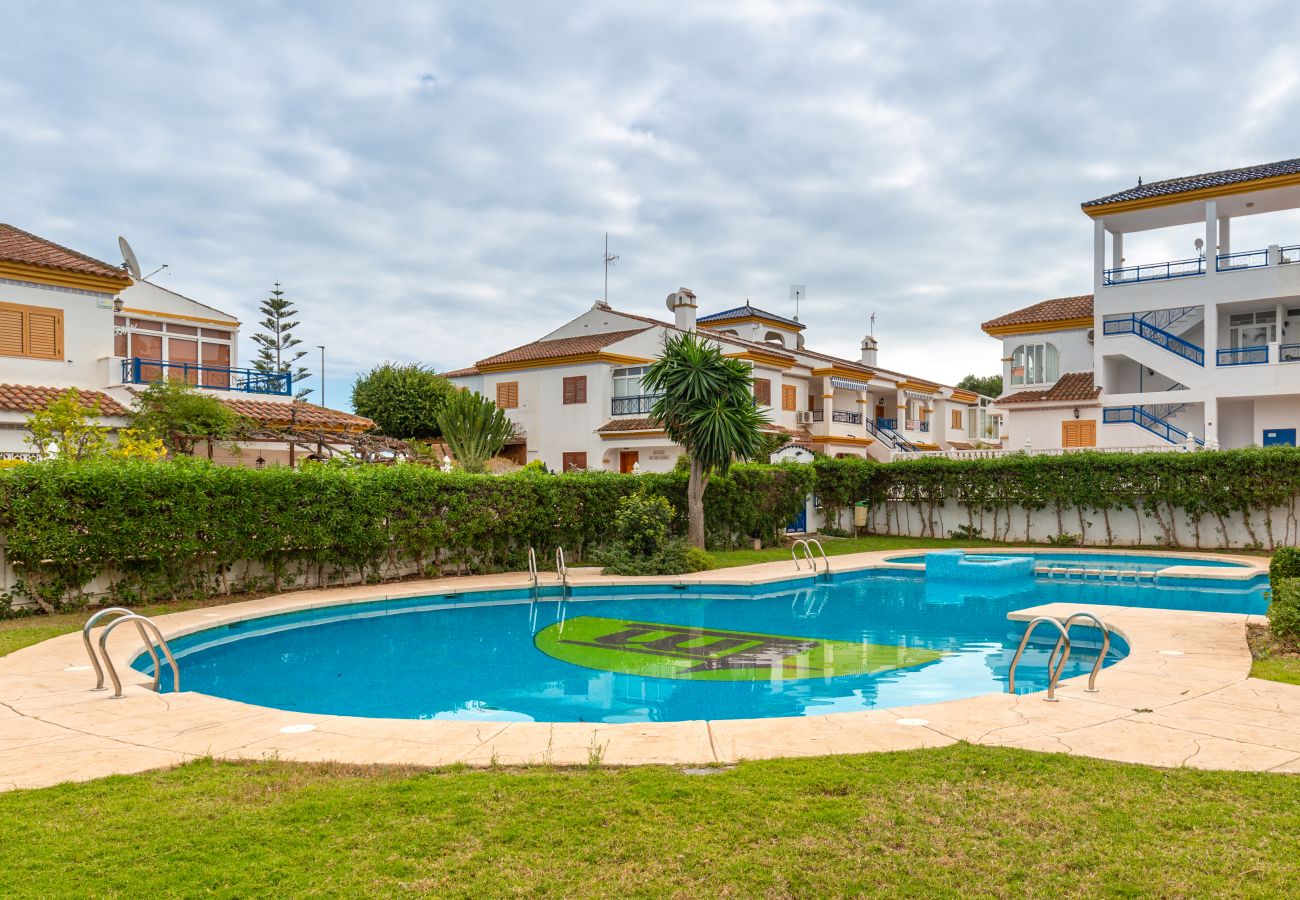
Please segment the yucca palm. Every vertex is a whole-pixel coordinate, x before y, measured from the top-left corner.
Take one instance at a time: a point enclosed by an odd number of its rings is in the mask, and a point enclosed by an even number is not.
[[[754,458],[762,447],[761,425],[768,421],[754,401],[751,368],[742,361],[725,357],[717,343],[690,331],[666,339],[662,357],[650,366],[641,381],[645,390],[661,395],[653,405],[649,417],[664,428],[670,439],[682,446],[691,460],[687,494],[690,543],[703,549],[705,540],[703,496],[711,474],[725,475],[733,461]]]
[[[455,391],[447,399],[437,414],[437,424],[452,453],[466,472],[482,472],[487,459],[497,454],[514,433],[514,425],[503,411],[491,400],[479,394],[466,391]]]

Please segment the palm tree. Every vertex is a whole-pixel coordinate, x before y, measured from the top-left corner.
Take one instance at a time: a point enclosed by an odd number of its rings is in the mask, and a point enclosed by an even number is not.
[[[724,356],[719,345],[690,331],[666,339],[662,357],[650,366],[641,383],[649,392],[660,394],[650,412],[651,419],[665,429],[670,439],[682,446],[691,460],[687,494],[689,540],[694,546],[705,547],[703,496],[711,474],[725,475],[733,461],[754,458],[762,446],[760,426],[767,421],[754,400],[751,369],[744,362]]]
[[[460,465],[466,472],[482,472],[486,461],[497,453],[514,433],[514,425],[503,411],[491,400],[479,394],[466,391],[455,391],[445,401],[436,418],[438,427]]]

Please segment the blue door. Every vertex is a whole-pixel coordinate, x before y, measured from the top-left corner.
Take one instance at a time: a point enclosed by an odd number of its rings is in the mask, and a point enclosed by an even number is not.
[[[798,516],[787,526],[787,533],[802,533],[807,531],[807,510],[806,505],[800,509]]]
[[[1297,429],[1291,428],[1289,429],[1266,429],[1263,433],[1263,446],[1296,446],[1297,436]]]

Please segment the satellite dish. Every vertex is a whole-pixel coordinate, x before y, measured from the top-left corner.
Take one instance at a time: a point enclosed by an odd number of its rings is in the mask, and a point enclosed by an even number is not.
[[[141,279],[141,269],[136,255],[125,237],[119,236],[118,241],[125,265],[130,274],[136,279]]]
[[[666,306],[669,311],[675,311],[677,307],[677,301],[679,296],[678,292],[673,292],[666,297]]]
[[[1198,253],[1202,251],[1204,247],[1204,241],[1201,237],[1197,237],[1194,242],[1195,249]]]

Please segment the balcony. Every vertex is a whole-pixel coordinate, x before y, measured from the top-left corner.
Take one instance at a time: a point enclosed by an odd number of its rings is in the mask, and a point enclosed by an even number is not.
[[[202,388],[248,393],[292,396],[292,375],[288,373],[268,373],[247,369],[137,358],[122,358],[121,383],[126,384],[147,384],[165,378],[184,382]]]
[[[1201,257],[1145,265],[1109,268],[1103,271],[1103,285],[1108,286],[1174,279],[1207,274],[1206,258]],[[1300,244],[1280,247],[1261,249],[1234,253],[1218,254],[1215,258],[1215,272],[1222,273],[1300,263]]]
[[[1234,366],[1267,364],[1269,360],[1269,347],[1265,345],[1217,350],[1217,366]]]
[[[663,394],[647,394],[624,397],[612,397],[611,402],[611,416],[636,415],[648,415],[656,400],[660,398]]]
[[[877,417],[875,421],[876,427],[880,429],[892,430],[896,430],[898,426],[898,422],[897,418],[891,418]]]

